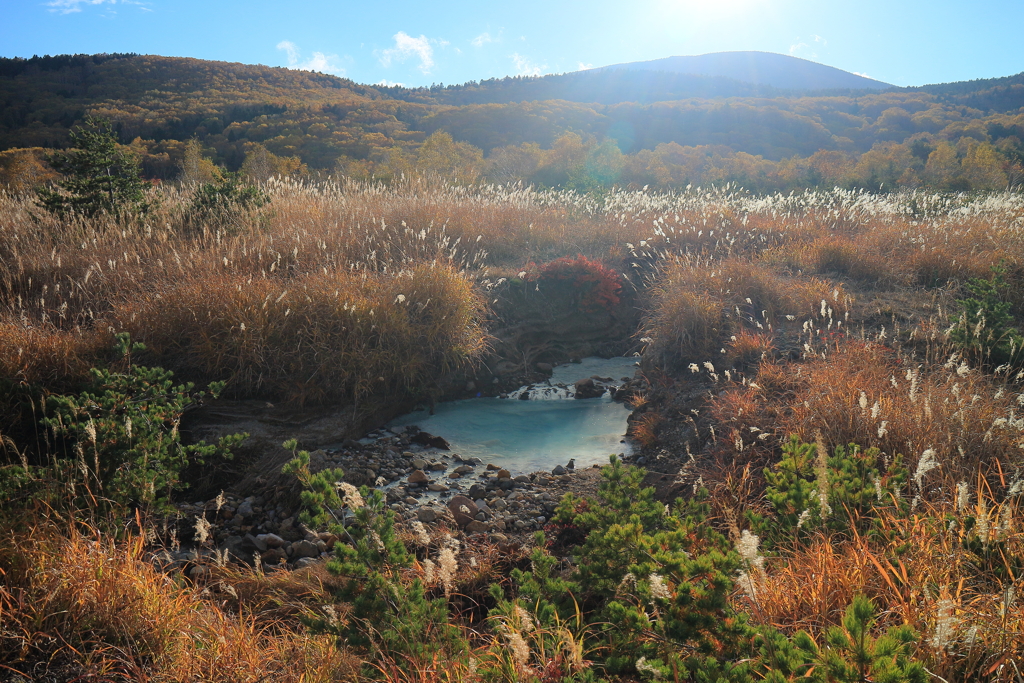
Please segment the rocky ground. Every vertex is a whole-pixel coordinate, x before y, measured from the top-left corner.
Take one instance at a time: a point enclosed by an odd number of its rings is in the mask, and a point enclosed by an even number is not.
[[[345,482],[384,490],[387,504],[405,527],[417,522],[461,533],[469,543],[480,541],[502,544],[525,541],[548,523],[564,493],[571,491],[579,495],[594,495],[600,480],[599,466],[576,469],[572,460],[546,471],[515,475],[507,469],[453,452],[445,440],[411,426],[398,431],[376,430],[359,440],[348,439],[336,447],[314,450],[310,455],[310,469],[314,472],[329,468],[342,468]],[[228,492],[206,501],[178,504],[178,519],[168,523],[171,545],[154,558],[163,568],[202,573],[207,562],[259,563],[264,572],[301,568],[326,558],[337,539],[330,534],[313,532],[300,522],[295,485],[277,485],[260,494],[242,497]],[[628,400],[647,387],[642,377],[625,383],[597,376],[579,381],[567,390],[581,400],[594,399],[611,392],[617,400]],[[507,400],[528,400],[531,392],[546,391],[545,387],[530,385],[509,395]]]

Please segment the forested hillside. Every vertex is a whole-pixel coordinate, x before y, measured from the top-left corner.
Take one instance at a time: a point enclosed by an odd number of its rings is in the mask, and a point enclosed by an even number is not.
[[[110,119],[123,143],[134,148],[148,177],[169,180],[177,176],[187,139],[198,138],[205,155],[228,170],[239,170],[250,153],[271,154],[277,173],[341,172],[353,176],[386,179],[404,174],[435,173],[462,181],[526,182],[586,190],[611,184],[660,187],[735,182],[757,192],[837,185],[878,190],[899,186],[924,186],[947,190],[998,189],[1019,184],[1024,175],[1024,76],[878,92],[859,91],[814,95],[772,90],[727,79],[655,72],[611,71],[509,79],[417,89],[371,87],[315,72],[136,54],[0,59],[0,150],[26,150],[1,153],[0,184],[26,186],[17,176],[43,156],[39,149],[66,146],[68,131],[88,115]]]

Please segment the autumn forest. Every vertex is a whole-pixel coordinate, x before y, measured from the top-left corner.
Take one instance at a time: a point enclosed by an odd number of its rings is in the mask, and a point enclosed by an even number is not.
[[[373,87],[318,73],[181,58],[117,54],[0,59],[0,182],[17,189],[35,184],[45,172],[42,149],[67,146],[69,130],[87,114],[111,120],[121,141],[136,153],[148,178],[164,181],[178,176],[187,140],[198,139],[204,156],[228,170],[237,170],[256,152],[262,160],[260,173],[281,175],[332,174],[385,181],[409,175],[437,175],[454,182],[514,182],[585,191],[614,186],[659,189],[731,184],[756,192],[839,187],[876,191],[920,187],[945,191],[1004,189],[1024,180],[1024,76],[875,92],[792,92],[682,74],[582,72],[536,78],[511,78],[432,88]]]

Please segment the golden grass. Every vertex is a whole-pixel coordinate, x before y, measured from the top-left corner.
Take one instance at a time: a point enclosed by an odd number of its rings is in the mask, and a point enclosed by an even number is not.
[[[145,559],[142,540],[134,537],[117,543],[97,533],[84,534],[75,527],[56,528],[53,522],[42,522],[18,534],[8,532],[0,542],[4,559],[0,560],[0,664],[14,671],[27,664],[29,676],[85,677],[131,681],[251,681],[269,678],[282,681],[322,681],[351,680],[360,662],[335,648],[334,638],[308,635],[297,625],[285,626],[257,618],[251,611],[226,612],[212,593],[182,584],[156,570]]]
[[[859,593],[871,597],[884,625],[908,624],[920,634],[917,655],[933,673],[947,680],[1017,680],[1014,668],[999,665],[1024,658],[1024,606],[1014,597],[1023,585],[1019,567],[1024,556],[1024,535],[1019,531],[1020,511],[1014,498],[998,502],[984,485],[975,490],[970,504],[959,509],[954,503],[924,504],[906,517],[886,512],[879,521],[877,533],[841,541],[819,536],[805,546],[781,550],[778,557],[770,559],[754,600],[739,598],[756,617],[790,633],[802,628],[816,635],[840,621],[846,605]],[[984,517],[989,524],[983,545],[976,530],[968,531],[968,519],[978,520]]]
[[[645,360],[675,369],[717,358],[730,341],[745,330],[770,336],[775,327],[788,322],[821,319],[815,324],[840,327],[846,315],[850,300],[843,287],[822,279],[782,275],[768,265],[734,257],[719,261],[696,258],[676,259],[664,267],[662,275],[652,288],[650,310],[643,334],[652,340]],[[772,344],[764,341],[762,351]]]

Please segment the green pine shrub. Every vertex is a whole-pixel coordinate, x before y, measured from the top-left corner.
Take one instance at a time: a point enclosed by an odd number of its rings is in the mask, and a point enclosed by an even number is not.
[[[149,368],[132,363],[132,354],[144,350],[143,344],[132,342],[128,334],[118,334],[116,348],[123,368],[92,368],[92,386],[77,395],[53,395],[47,398],[47,415],[41,421],[53,438],[54,459],[49,474],[70,489],[71,497],[90,508],[134,506],[157,509],[167,506],[173,492],[186,486],[181,477],[183,469],[191,463],[202,463],[210,457],[231,458],[231,450],[248,436],[241,434],[225,436],[215,444],[182,444],[179,426],[184,411],[209,396],[215,398],[223,388],[223,383],[211,383],[205,391],[196,391],[192,383],[174,385],[172,373],[159,367]]]

